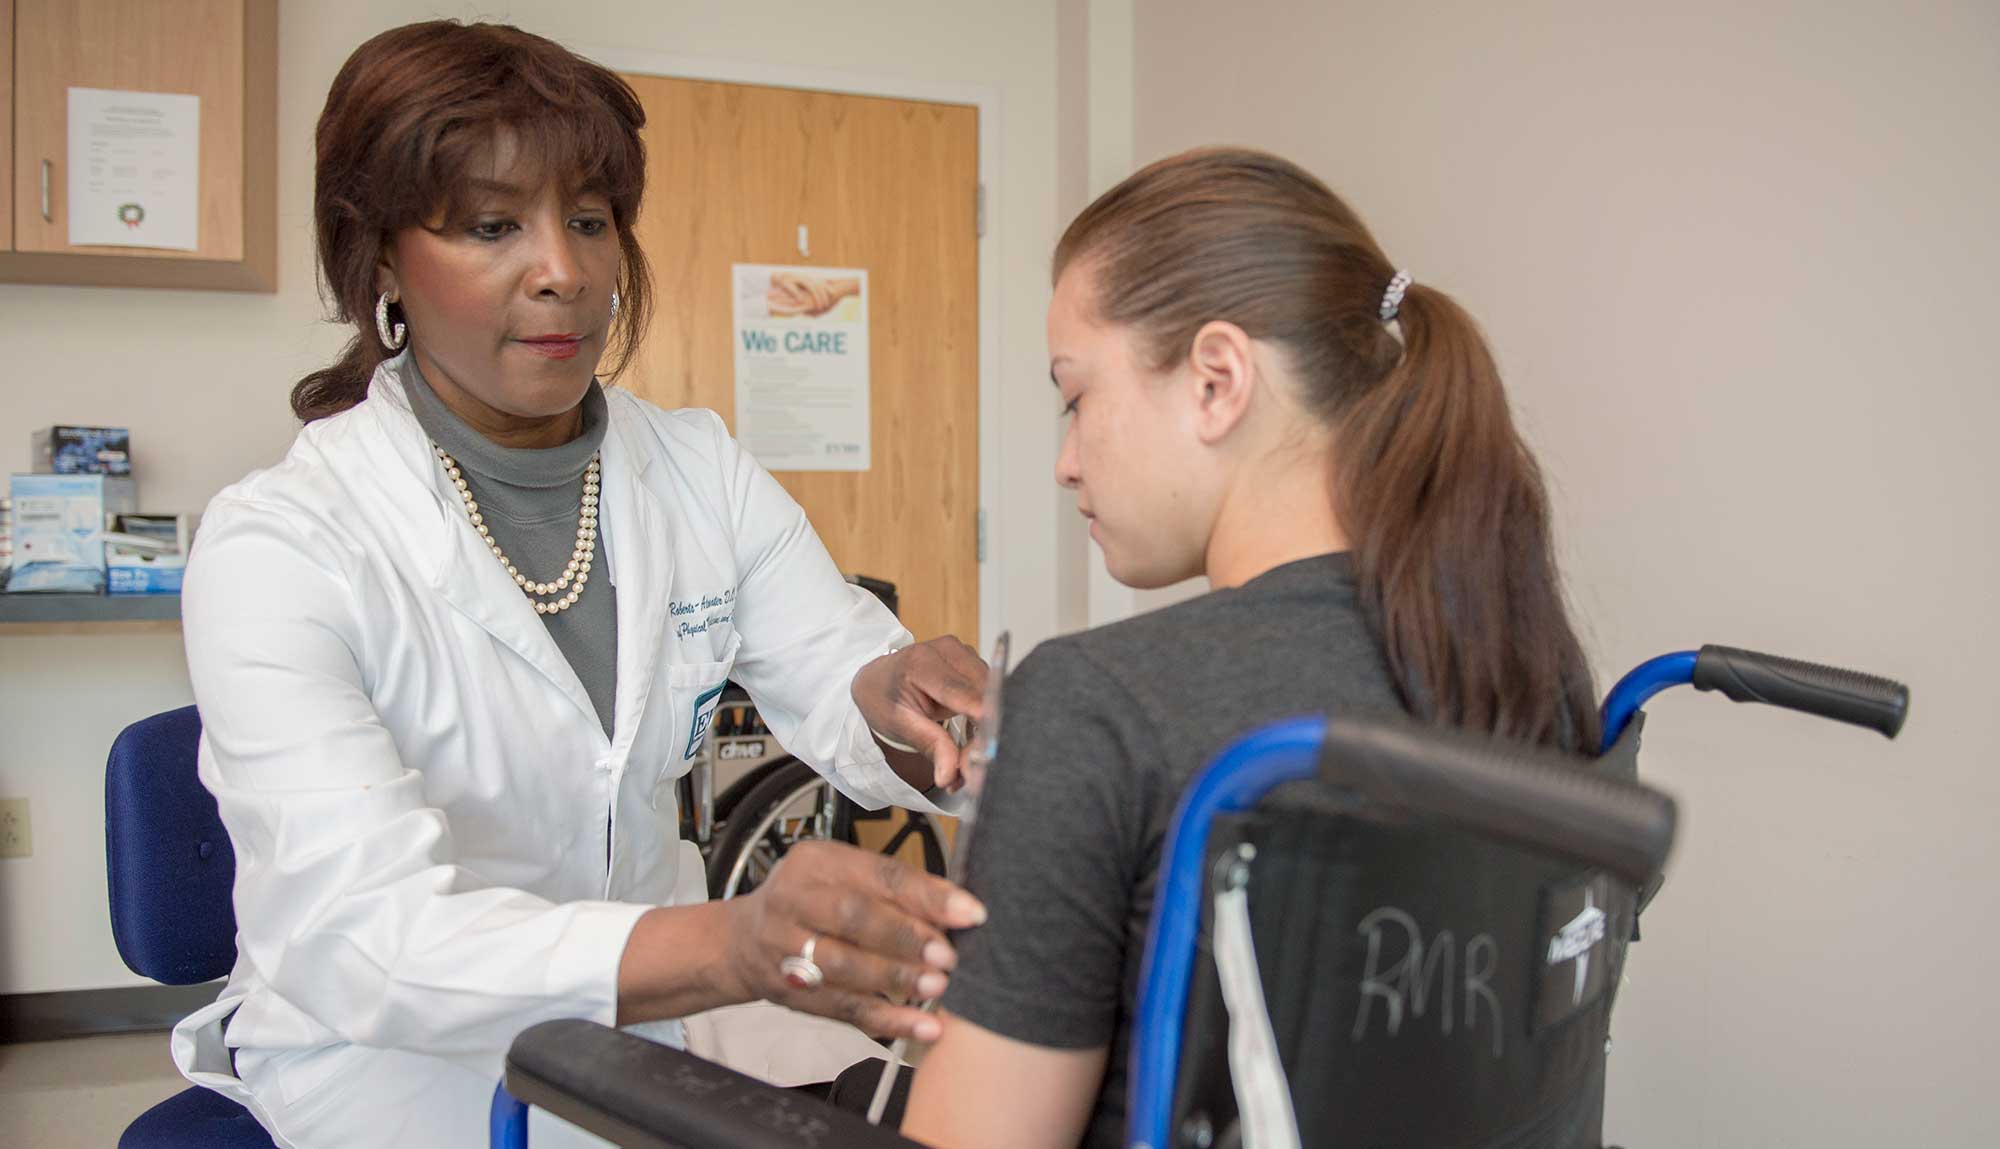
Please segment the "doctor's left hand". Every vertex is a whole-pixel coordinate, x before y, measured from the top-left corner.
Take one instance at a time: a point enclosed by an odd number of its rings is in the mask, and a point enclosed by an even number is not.
[[[963,749],[942,723],[958,713],[980,721],[988,667],[975,650],[955,637],[945,636],[909,646],[865,665],[853,679],[852,695],[866,722],[889,751],[890,765],[918,790],[930,785],[955,790],[961,782]],[[911,777],[928,764],[929,778]],[[899,755],[897,744],[915,751]]]

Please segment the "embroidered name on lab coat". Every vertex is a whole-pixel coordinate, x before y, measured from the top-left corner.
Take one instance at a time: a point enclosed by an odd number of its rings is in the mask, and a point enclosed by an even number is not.
[[[713,594],[709,594],[690,600],[669,600],[669,613],[675,620],[674,632],[679,639],[708,633],[711,627],[725,625],[733,622],[733,607],[736,591],[732,588]]]

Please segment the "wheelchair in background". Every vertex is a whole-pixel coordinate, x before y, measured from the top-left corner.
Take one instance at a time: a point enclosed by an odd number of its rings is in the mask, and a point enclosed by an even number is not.
[[[1620,681],[1605,702],[1605,752],[1593,763],[1400,724],[1316,718],[1287,721],[1253,733],[1219,756],[1184,793],[1166,842],[1133,1035],[1126,1145],[1147,1149],[1359,1145],[1470,1145],[1560,1149],[1599,1146],[1612,1005],[1640,908],[1658,887],[1676,828],[1672,800],[1635,780],[1645,701],[1677,684],[1865,726],[1894,738],[1907,715],[1908,689],[1885,679],[1716,645],[1650,660]],[[824,1146],[917,1147],[915,1142],[799,1092],[772,1087],[687,1054],[586,1021],[554,1021],[527,1029],[514,1042],[494,1105],[494,1145],[525,1145],[526,1105],[535,1105],[628,1149]]]
[[[867,846],[887,856],[899,856],[939,877],[946,869],[946,851],[936,825],[925,814],[891,808],[867,811],[843,795],[822,775],[778,745],[744,688],[730,681],[718,703],[710,732],[689,771],[678,782],[681,839],[697,844],[704,860],[710,898],[721,900],[755,889],[790,849],[803,841],[822,840]],[[848,581],[871,592],[894,614],[899,613],[899,596],[894,582],[850,574]]]

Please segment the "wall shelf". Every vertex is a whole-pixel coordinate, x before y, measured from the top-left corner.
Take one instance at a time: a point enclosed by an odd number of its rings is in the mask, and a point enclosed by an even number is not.
[[[0,635],[43,635],[177,633],[180,629],[180,595],[114,595],[50,593],[0,593]]]

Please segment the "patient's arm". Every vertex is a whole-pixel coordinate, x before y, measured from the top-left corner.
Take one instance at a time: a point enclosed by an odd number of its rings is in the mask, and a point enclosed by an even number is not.
[[[1108,1053],[1122,1026],[1134,946],[1143,942],[1135,888],[1150,850],[1149,813],[1169,799],[1140,766],[1162,760],[1137,704],[1112,677],[1067,640],[1057,639],[1039,646],[1007,680],[997,759],[988,770],[968,845],[964,883],[990,910],[986,924],[952,934],[959,960],[940,1006],[945,1032],[921,1064],[902,1128],[910,1137],[942,1146],[1073,1147],[1099,1116]]]
[[[940,1149],[983,1147],[1074,1147],[1081,1138],[1100,1087],[1106,1059],[1106,1048],[1058,1049],[1015,1041],[948,1013],[943,1015],[944,1034],[924,1058],[917,1072],[901,1129],[905,1136]]]

